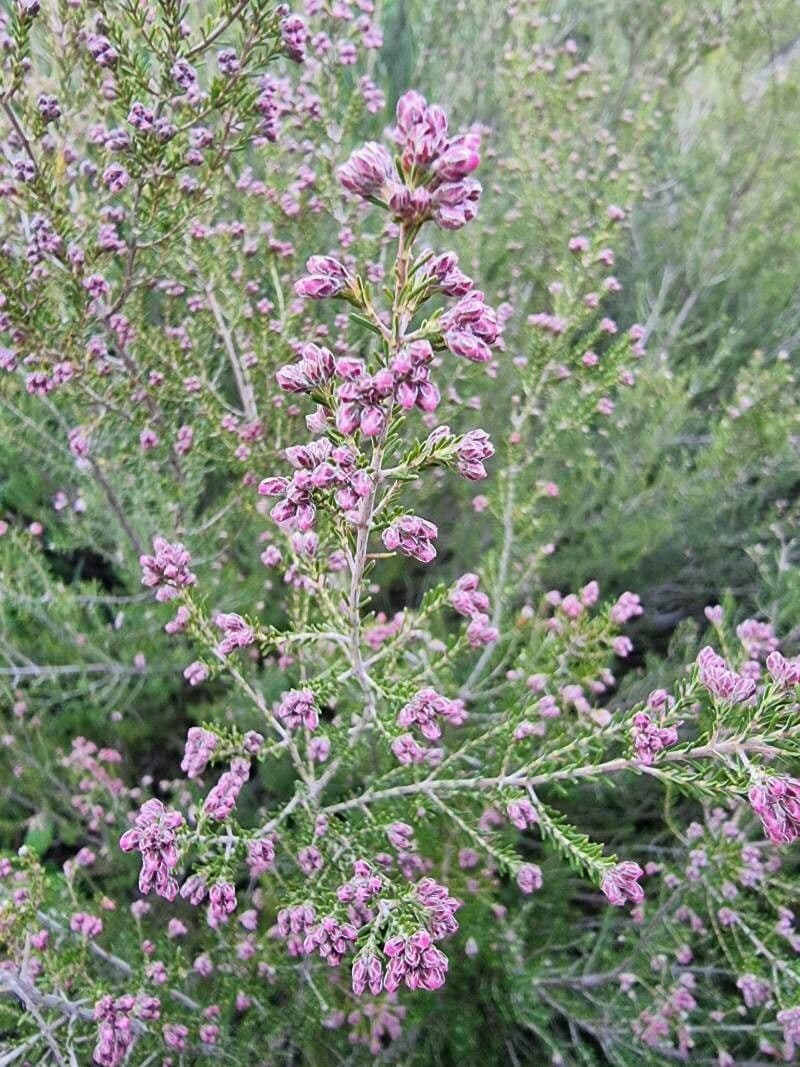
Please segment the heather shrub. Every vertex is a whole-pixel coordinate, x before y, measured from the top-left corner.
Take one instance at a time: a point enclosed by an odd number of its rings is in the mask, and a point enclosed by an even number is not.
[[[781,177],[793,131],[756,136],[794,97],[791,43],[760,8],[643,4],[633,31],[629,3],[466,5],[445,21],[438,5],[306,2],[302,12],[256,3],[94,3],[18,0],[3,16],[0,368],[3,768],[0,873],[2,1063],[195,1064],[219,1055],[233,1063],[791,1063],[800,1040],[795,904],[800,811],[795,506],[796,450],[792,284],[768,269],[750,237],[791,199]],[[731,135],[754,166],[714,167]],[[718,102],[699,118],[687,113],[697,96]]]

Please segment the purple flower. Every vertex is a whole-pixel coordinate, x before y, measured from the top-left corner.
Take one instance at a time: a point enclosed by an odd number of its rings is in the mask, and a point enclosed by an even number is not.
[[[162,802],[156,799],[150,799],[143,804],[134,821],[134,827],[123,834],[120,840],[120,848],[125,852],[137,850],[142,854],[142,867],[139,880],[139,889],[144,895],[154,889],[157,894],[171,901],[178,893],[178,884],[170,872],[177,866],[179,859],[176,830],[185,824],[183,817],[179,812],[166,809]]]
[[[352,288],[354,281],[344,266],[335,257],[316,255],[310,257],[306,264],[307,274],[299,279],[295,284],[295,292],[300,296],[315,299],[320,299],[338,296],[343,292]]]
[[[644,891],[638,883],[644,872],[636,862],[624,861],[616,864],[607,871],[602,878],[600,888],[610,903],[615,906],[623,906],[629,902],[636,904],[641,903],[644,899]]]
[[[796,660],[788,660],[779,652],[775,650],[768,655],[766,661],[767,669],[775,682],[786,689],[800,684],[800,663]]]
[[[136,130],[143,133],[148,133],[153,130],[155,122],[155,112],[138,101],[134,101],[130,109],[127,119],[128,123]]]
[[[227,656],[237,649],[247,647],[255,641],[255,635],[252,629],[240,615],[233,613],[218,613],[214,620],[216,626],[223,631],[224,636],[216,648],[218,655]]]
[[[446,252],[435,256],[428,249],[420,257],[422,264],[416,276],[418,284],[427,283],[429,295],[438,291],[450,296],[458,297],[466,295],[473,287],[473,282],[458,266],[458,256],[453,252]]]
[[[438,529],[434,524],[417,516],[407,515],[394,520],[382,534],[383,544],[391,551],[398,550],[402,553],[418,560],[423,563],[430,563],[436,556],[436,549],[433,542],[438,535]]]
[[[633,745],[637,757],[645,766],[652,766],[658,754],[666,748],[676,743],[678,739],[677,730],[675,726],[663,727],[654,722],[646,712],[640,712],[634,715],[631,730]]]
[[[355,960],[352,969],[352,986],[355,996],[361,996],[369,986],[370,994],[374,996],[379,995],[383,987],[383,971],[380,958],[372,954],[367,954]]]
[[[130,1016],[135,1004],[135,998],[128,993],[116,999],[110,995],[106,995],[95,1003],[93,1013],[94,1020],[98,1023],[97,1042],[93,1051],[93,1061],[102,1067],[120,1067],[132,1045],[135,1034]]]
[[[197,82],[197,73],[193,66],[185,59],[179,58],[173,65],[170,70],[170,74],[172,78],[179,87],[185,91],[194,87]]]
[[[166,1023],[162,1029],[165,1046],[176,1051],[183,1051],[186,1047],[186,1042],[189,1032],[187,1027],[181,1024],[175,1023]]]
[[[103,924],[101,919],[88,913],[78,912],[71,916],[70,923],[70,929],[74,932],[88,939],[92,939],[97,937],[103,932]]]
[[[203,809],[208,815],[218,821],[223,821],[229,817],[236,805],[239,793],[249,777],[250,765],[249,760],[238,758],[232,761],[229,771],[224,773],[205,799]]]
[[[437,105],[428,105],[423,97],[415,91],[409,91],[398,100],[396,111],[397,125],[394,132],[394,138],[401,148],[403,165],[407,168],[415,165],[424,169],[428,168],[447,147],[447,118],[442,108]]]
[[[295,14],[289,14],[280,21],[280,27],[281,41],[285,52],[288,57],[296,62],[302,62],[305,58],[305,48],[308,32],[305,22],[301,17]]]
[[[541,869],[536,865],[532,864],[524,864],[519,867],[516,876],[516,881],[518,886],[522,893],[528,895],[535,891],[541,889],[543,882]]]
[[[394,992],[403,984],[412,990],[422,989],[432,991],[444,985],[448,968],[448,958],[433,945],[431,935],[426,930],[420,930],[408,937],[397,936],[390,939],[384,946],[384,952],[389,958],[389,963],[384,981],[384,988],[389,992]]]
[[[162,603],[176,598],[180,589],[192,586],[196,583],[196,576],[188,569],[191,562],[190,554],[181,542],[169,543],[164,537],[158,536],[153,539],[154,555],[142,555],[139,561],[142,568],[142,584],[150,588],[157,588],[156,599]]]
[[[107,38],[101,35],[95,34],[89,34],[86,41],[88,49],[90,53],[99,66],[104,67],[113,67],[118,59],[118,53]]]
[[[359,430],[366,436],[377,436],[385,427],[388,415],[384,401],[393,395],[395,380],[392,371],[385,368],[372,375],[368,374],[362,362],[354,359],[342,359],[337,364],[337,375],[345,379],[337,390],[336,428],[341,432],[350,435]]]
[[[478,180],[468,178],[442,185],[433,192],[431,200],[433,221],[441,228],[447,230],[457,230],[473,220],[477,216],[482,188]]]
[[[434,163],[432,168],[437,177],[444,182],[457,182],[471,174],[480,165],[480,135],[476,133],[468,133],[453,139],[445,150]]]
[[[37,100],[37,107],[41,116],[46,123],[55,121],[61,116],[62,112],[57,97],[46,94],[40,94]]]
[[[217,745],[216,735],[200,727],[191,727],[188,732],[183,758],[180,766],[189,779],[199,777],[203,772]]]
[[[433,412],[438,407],[441,397],[438,389],[431,379],[429,365],[433,359],[433,351],[428,340],[417,340],[403,347],[391,361],[390,370],[394,378],[394,394],[396,402],[405,410],[409,410],[415,406],[428,413]]]
[[[736,627],[736,633],[744,648],[747,656],[752,659],[759,658],[777,649],[778,640],[770,623],[754,619],[746,619]]]
[[[494,455],[495,449],[487,433],[480,428],[467,433],[458,442],[455,450],[457,471],[464,477],[470,480],[481,480],[487,478],[487,472],[483,461]]]
[[[429,740],[436,740],[441,737],[441,719],[456,725],[463,723],[466,717],[463,701],[458,700],[454,701],[440,695],[432,687],[426,687],[418,692],[400,711],[397,718],[398,725],[405,727],[418,726],[423,736]]]
[[[399,181],[393,160],[387,150],[378,142],[368,142],[359,149],[353,152],[346,163],[339,168],[339,180],[345,189],[364,198],[380,198],[390,185]]]
[[[537,824],[539,820],[536,810],[532,803],[526,798],[510,801],[507,807],[507,812],[509,820],[514,826],[520,830],[525,830]]]
[[[270,510],[271,517],[279,524],[287,523],[292,521],[296,522],[298,530],[307,531],[314,525],[316,517],[316,507],[313,501],[311,478],[306,472],[299,472],[290,480],[284,477],[274,477],[263,479],[258,486],[258,494],[264,496],[279,496],[283,498]]]
[[[256,877],[274,868],[275,852],[274,841],[270,838],[262,838],[249,841],[247,845],[247,863],[251,876]]]
[[[457,355],[475,362],[488,362],[491,358],[491,347],[497,343],[500,335],[500,328],[495,311],[484,303],[484,294],[478,290],[472,290],[463,297],[441,317],[441,327],[443,342],[450,351]]]
[[[292,690],[283,695],[277,710],[277,714],[290,730],[295,730],[303,726],[310,731],[316,730],[319,724],[319,710],[316,704],[313,692],[308,689]]]
[[[71,452],[76,458],[83,459],[88,458],[90,451],[90,444],[88,435],[83,427],[77,426],[69,431],[68,438],[69,447]]]
[[[227,922],[228,916],[234,912],[237,906],[235,887],[230,882],[218,882],[211,887],[208,894],[209,898],[208,920],[213,929],[223,923]]]
[[[208,668],[202,663],[198,661],[194,661],[184,669],[183,675],[190,686],[196,686],[200,684],[208,678],[209,672]]]
[[[348,922],[340,923],[332,916],[326,916],[308,930],[305,936],[303,944],[304,951],[309,955],[316,953],[332,967],[337,966],[341,963],[345,955],[351,951],[358,935],[355,926]]]
[[[418,743],[411,734],[406,733],[396,738],[391,745],[392,751],[400,763],[404,765],[409,765],[415,763],[421,763],[425,761],[427,754],[426,750],[421,746]]]
[[[231,76],[237,73],[240,68],[240,61],[234,48],[224,48],[217,53],[217,61],[220,71],[226,75]]]
[[[288,364],[279,369],[276,375],[276,379],[281,388],[288,392],[298,393],[309,392],[325,384],[333,378],[335,367],[335,360],[332,354],[327,348],[308,343],[302,347],[300,362],[293,364]]]
[[[786,776],[773,776],[765,779],[752,786],[748,794],[749,801],[754,811],[760,818],[768,839],[777,844],[789,844],[800,838],[800,781]]]
[[[730,669],[726,661],[709,646],[705,646],[698,654],[697,659],[699,679],[702,685],[717,699],[731,704],[744,702],[754,693],[756,686],[755,680],[738,674]]]

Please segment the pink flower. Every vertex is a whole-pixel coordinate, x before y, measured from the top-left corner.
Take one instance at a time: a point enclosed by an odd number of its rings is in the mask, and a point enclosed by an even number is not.
[[[290,730],[296,730],[303,726],[310,731],[316,730],[319,724],[319,710],[316,705],[314,693],[308,689],[292,690],[283,695],[277,710],[277,714]]]
[[[248,760],[241,758],[236,758],[232,762],[229,770],[223,773],[216,785],[211,789],[204,802],[203,809],[209,816],[219,821],[223,821],[229,817],[235,807],[240,791],[249,778],[250,764]]]
[[[422,989],[432,991],[444,985],[448,968],[448,958],[433,945],[430,934],[421,929],[409,937],[395,936],[385,943],[384,952],[390,960],[384,981],[384,988],[389,992],[395,992],[403,983],[411,990]]]
[[[353,287],[353,280],[345,267],[335,257],[316,255],[310,257],[306,264],[308,274],[300,278],[295,284],[295,291],[298,295],[312,299],[320,299],[338,296]]]
[[[666,748],[676,743],[678,738],[677,730],[674,726],[663,727],[653,722],[648,714],[640,711],[633,717],[632,734],[633,746],[638,759],[644,764],[648,766],[653,764],[657,755]]]
[[[764,779],[751,787],[748,797],[753,810],[760,818],[769,840],[777,844],[789,844],[800,838],[800,781],[793,778],[782,776],[773,776]]]
[[[399,712],[396,723],[403,727],[418,726],[423,736],[430,740],[436,740],[441,737],[440,720],[445,720],[454,725],[459,725],[465,721],[466,717],[463,701],[457,700],[453,701],[441,696],[433,688],[427,687],[418,692]]]
[[[200,684],[208,678],[209,674],[208,668],[202,663],[198,661],[194,661],[185,668],[183,673],[184,677],[189,684],[194,687]]]
[[[484,461],[494,455],[495,450],[487,433],[480,428],[469,432],[461,438],[456,446],[456,468],[461,475],[470,480],[481,480],[487,477]]]
[[[768,655],[766,661],[767,669],[772,677],[781,687],[788,688],[800,684],[800,663],[796,660],[788,660],[779,652],[775,650]]]
[[[541,870],[537,865],[531,864],[522,864],[518,870],[516,876],[517,885],[524,894],[528,895],[535,891],[541,889],[543,882]]]
[[[234,912],[237,906],[235,887],[230,882],[218,882],[209,889],[209,908],[208,913],[209,925],[214,928],[223,923],[227,922],[228,916]]]
[[[247,647],[255,641],[255,635],[252,629],[240,615],[233,613],[220,613],[214,619],[215,625],[224,632],[224,637],[217,646],[216,650],[219,655],[227,656],[237,649]]]
[[[437,555],[433,542],[438,535],[438,529],[434,524],[417,516],[407,515],[394,520],[387,529],[383,531],[382,538],[384,545],[391,551],[397,550],[424,563],[430,563]]]
[[[199,727],[191,727],[188,731],[184,754],[181,764],[181,768],[188,778],[195,778],[202,774],[217,744],[217,737],[209,731]]]
[[[471,573],[466,573],[459,579],[450,595],[450,603],[459,614],[469,617],[487,613],[490,608],[489,598],[486,594],[478,590],[480,579],[478,575]]]
[[[644,899],[644,891],[638,882],[644,873],[641,867],[637,863],[629,861],[624,861],[616,864],[605,873],[601,881],[601,889],[611,905],[622,906],[629,902],[639,905]]]
[[[697,659],[699,679],[702,685],[717,699],[729,703],[743,703],[755,692],[756,684],[754,679],[740,675],[730,669],[726,661],[714,652],[710,646],[705,646],[698,654]]]
[[[639,595],[626,591],[620,596],[618,600],[613,606],[610,613],[610,619],[617,625],[623,625],[631,619],[643,613]]]
[[[377,955],[367,954],[355,960],[352,969],[352,986],[355,996],[361,996],[369,986],[370,994],[376,996],[381,993],[383,986],[383,971],[381,961]]]
[[[289,392],[299,393],[310,392],[331,380],[334,374],[335,362],[333,354],[326,348],[309,342],[300,349],[301,360],[297,363],[286,365],[277,371],[276,378],[281,388]],[[325,259],[328,257],[312,257],[312,259]]]
[[[491,347],[496,344],[500,336],[500,328],[495,311],[484,303],[484,294],[478,290],[471,290],[442,316],[440,323],[443,342],[452,353],[475,362],[488,362],[491,358]]]
[[[189,569],[191,557],[184,545],[178,542],[170,544],[164,537],[158,536],[153,539],[154,555],[142,555],[139,561],[142,568],[142,584],[150,588],[157,588],[156,599],[162,602],[168,601],[177,596],[180,589],[192,586],[196,583],[196,577]]]
[[[612,648],[615,655],[620,658],[627,658],[633,650],[633,644],[627,636],[622,635],[613,639],[612,644]]]
[[[139,880],[139,890],[145,895],[153,889],[159,895],[170,901],[177,895],[178,885],[171,872],[179,862],[176,830],[184,825],[184,818],[179,812],[166,809],[162,802],[156,799],[150,799],[143,804],[135,819],[135,826],[123,834],[120,840],[120,848],[126,852],[138,850],[142,857],[142,867]]]
[[[304,951],[309,955],[316,953],[332,967],[337,966],[341,963],[345,955],[351,951],[358,935],[356,928],[350,922],[340,923],[332,916],[326,916],[308,930],[305,936],[303,944]]]
[[[359,149],[353,152],[346,163],[339,168],[339,181],[346,190],[364,198],[381,198],[391,183],[400,181],[390,154],[382,145],[376,142],[368,142]]]

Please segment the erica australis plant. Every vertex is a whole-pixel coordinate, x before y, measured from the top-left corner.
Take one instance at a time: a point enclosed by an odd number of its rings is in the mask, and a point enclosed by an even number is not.
[[[656,668],[636,654],[647,603],[619,577],[549,589],[548,564],[573,532],[558,525],[561,493],[595,440],[614,440],[621,393],[640,388],[652,326],[622,321],[617,263],[642,180],[606,129],[579,136],[606,84],[570,38],[537,44],[523,69],[518,35],[559,23],[508,9],[507,117],[519,125],[524,102],[576,126],[523,158],[493,148],[502,134],[479,121],[466,128],[416,90],[402,93],[388,127],[374,59],[384,35],[372,3],[230,4],[19,2],[3,15],[0,319],[0,416],[34,437],[38,463],[7,476],[0,533],[4,805],[0,862],[0,1063],[189,1065],[220,1056],[233,1063],[740,1063],[791,1062],[800,1051],[800,938],[793,909],[800,833],[800,660],[770,622],[715,603]],[[535,263],[524,224],[539,167],[548,239]],[[497,262],[480,248],[500,231]],[[484,222],[482,180],[494,215]]]

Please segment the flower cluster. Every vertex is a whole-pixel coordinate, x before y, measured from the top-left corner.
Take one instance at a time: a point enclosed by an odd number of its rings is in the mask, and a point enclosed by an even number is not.
[[[357,196],[382,203],[399,219],[416,226],[430,218],[444,230],[457,230],[475,218],[481,193],[480,183],[469,177],[479,166],[480,135],[472,132],[449,138],[447,117],[439,105],[428,105],[420,94],[412,91],[405,94],[398,100],[395,127],[392,134],[399,156],[397,163],[383,145],[372,141],[358,149],[340,169],[339,176],[342,186]]]
[[[156,589],[156,599],[161,602],[167,602],[178,596],[181,590],[193,586],[196,582],[196,575],[190,571],[191,556],[182,543],[170,543],[164,538],[158,535],[153,542],[154,554],[140,556],[140,564],[142,568],[142,585]]]
[[[698,654],[697,661],[700,680],[707,690],[719,700],[734,704],[744,702],[756,691],[756,681],[751,677],[743,676],[730,669],[724,658],[720,656],[709,646],[705,646]]]
[[[176,831],[184,825],[184,819],[180,812],[168,810],[160,800],[150,799],[143,804],[135,819],[135,826],[124,833],[120,840],[120,847],[124,852],[139,851],[143,860],[139,879],[140,892],[147,894],[152,888],[159,895],[170,901],[178,894],[178,884],[172,873],[179,861]]]
[[[789,844],[800,838],[800,782],[789,777],[771,776],[753,785],[748,794],[751,806],[762,822],[766,833],[770,840],[778,844]]]

